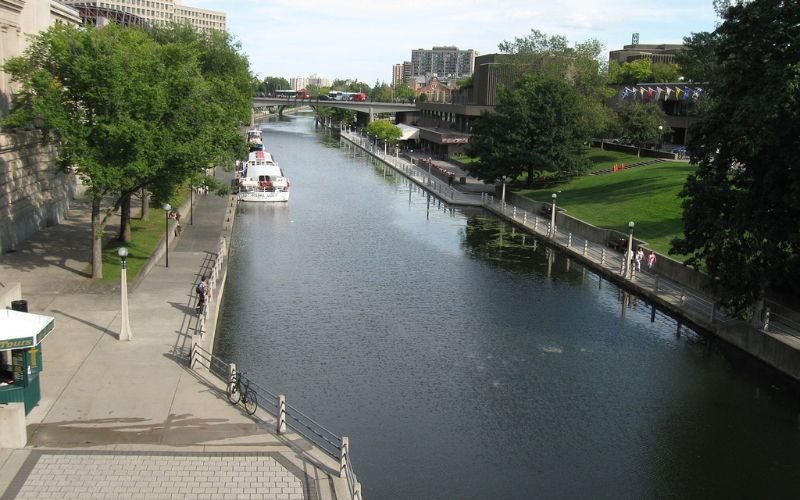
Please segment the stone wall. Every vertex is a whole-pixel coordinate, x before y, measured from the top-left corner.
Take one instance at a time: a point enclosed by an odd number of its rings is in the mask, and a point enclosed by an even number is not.
[[[16,133],[0,133],[0,254],[13,250],[17,245],[42,228],[56,224],[62,221],[68,212],[69,204],[75,193],[74,176],[60,171],[56,164],[57,148],[53,145],[41,145],[39,131]]]

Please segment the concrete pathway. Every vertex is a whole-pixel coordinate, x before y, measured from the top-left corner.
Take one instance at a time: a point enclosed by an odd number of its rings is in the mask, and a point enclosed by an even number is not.
[[[119,285],[96,283],[88,277],[90,254],[89,204],[74,202],[68,221],[39,232],[13,253],[0,256],[0,283],[20,282],[30,312],[55,316],[55,331],[43,342],[42,398],[28,416],[28,447],[0,452],[0,498],[348,498],[347,486],[338,477],[339,463],[314,449],[295,434],[275,435],[275,421],[261,409],[254,419],[225,399],[223,381],[189,369],[187,356],[197,319],[193,311],[193,288],[215,255],[228,199],[210,195],[196,197],[192,225],[184,214],[183,233],[169,254],[169,268],[162,259],[129,296],[132,342],[119,341],[120,309]]]

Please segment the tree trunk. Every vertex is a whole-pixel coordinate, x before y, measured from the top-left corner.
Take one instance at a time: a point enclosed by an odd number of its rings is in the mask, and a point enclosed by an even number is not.
[[[143,187],[141,197],[142,202],[141,209],[141,220],[145,220],[149,218],[149,192]]]
[[[101,217],[101,202],[102,198],[99,196],[92,200],[91,224],[92,228],[92,279],[99,279],[103,278],[102,259],[103,227]]]
[[[637,158],[640,158],[640,154],[641,148],[639,147],[637,147]]]
[[[131,196],[129,193],[122,201],[121,205],[120,220],[120,226],[119,241],[125,243],[131,243]]]

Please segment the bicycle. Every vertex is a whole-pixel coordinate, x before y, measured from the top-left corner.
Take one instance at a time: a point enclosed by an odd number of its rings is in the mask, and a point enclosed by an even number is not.
[[[253,415],[257,409],[257,393],[253,390],[249,388],[250,383],[250,379],[245,379],[244,385],[241,384],[241,378],[244,372],[235,372],[231,377],[227,387],[227,396],[230,403],[235,405],[241,401],[244,406],[246,411],[249,415]]]

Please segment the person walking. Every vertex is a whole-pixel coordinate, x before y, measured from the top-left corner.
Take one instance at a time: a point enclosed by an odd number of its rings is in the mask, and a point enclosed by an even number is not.
[[[196,290],[198,298],[198,302],[196,308],[196,313],[203,313],[205,310],[206,304],[211,295],[211,290],[209,285],[207,276],[203,276],[200,283],[197,284]]]
[[[644,261],[644,253],[643,248],[639,247],[635,255],[635,259],[636,267],[637,272],[641,271],[641,264],[643,259]]]
[[[654,252],[655,251],[651,251],[647,258],[648,269],[653,269],[654,266],[656,262],[656,256]]]

